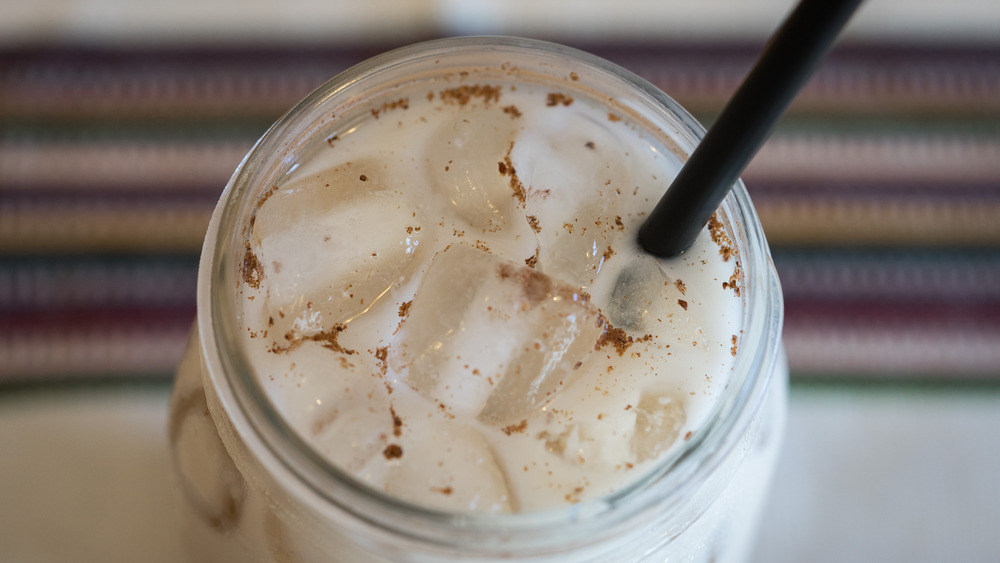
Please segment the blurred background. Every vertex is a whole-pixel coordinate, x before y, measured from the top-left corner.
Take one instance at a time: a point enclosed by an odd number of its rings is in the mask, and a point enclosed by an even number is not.
[[[651,81],[709,125],[793,3],[789,0],[617,0],[613,2],[554,0],[336,0],[127,2],[119,0],[0,0],[0,452],[0,561],[176,561],[166,498],[165,417],[170,381],[194,315],[197,259],[208,218],[229,176],[251,145],[276,118],[332,75],[378,52],[419,40],[463,34],[510,34],[553,40],[602,55]],[[770,242],[786,299],[785,336],[792,378],[788,439],[761,529],[756,561],[999,561],[1000,530],[1000,4],[994,0],[868,0],[744,176]]]

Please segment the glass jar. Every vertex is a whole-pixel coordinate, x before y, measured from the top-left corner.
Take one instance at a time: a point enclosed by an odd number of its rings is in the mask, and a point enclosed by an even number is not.
[[[371,59],[339,75],[315,91],[272,126],[240,164],[224,192],[211,221],[203,249],[198,282],[198,318],[178,373],[170,412],[169,435],[182,534],[194,560],[218,562],[421,561],[515,560],[522,561],[742,561],[748,554],[783,432],[787,370],[781,347],[782,296],[763,233],[744,186],[738,182],[720,208],[719,218],[738,250],[741,263],[742,337],[729,383],[703,426],[647,475],[606,497],[548,511],[505,514],[449,513],[409,504],[367,487],[329,463],[291,429],[264,392],[239,335],[241,312],[236,289],[246,269],[245,226],[264,193],[295,167],[308,147],[328,135],[331,120],[418,80],[464,69],[508,69],[511,61],[531,80],[558,80],[591,95],[603,96],[618,110],[650,124],[683,159],[703,136],[703,128],[671,99],[638,76],[596,57],[554,44],[515,38],[453,38],[410,46]]]

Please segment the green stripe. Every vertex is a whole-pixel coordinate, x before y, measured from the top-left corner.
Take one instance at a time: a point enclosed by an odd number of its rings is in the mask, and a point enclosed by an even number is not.
[[[65,396],[72,395],[83,396],[94,393],[121,392],[145,392],[166,393],[173,387],[174,373],[159,373],[157,374],[131,375],[105,375],[83,376],[58,380],[34,377],[27,381],[7,382],[0,382],[0,405],[4,401],[36,396],[57,394]]]
[[[790,378],[790,386],[793,391],[807,394],[846,392],[875,396],[910,397],[965,396],[988,395],[992,397],[1000,395],[1000,370],[992,375],[972,376],[966,374],[936,377],[906,374],[891,376],[878,372],[845,374],[835,373],[805,373],[793,371]]]
[[[32,119],[28,118],[0,120],[0,140],[7,142],[63,142],[128,141],[138,139],[157,141],[191,142],[196,141],[221,141],[252,142],[261,136],[280,115],[271,115],[247,117],[221,115],[184,118],[105,119],[83,119],[75,120],[55,119]]]
[[[788,114],[779,121],[774,130],[775,135],[813,134],[828,136],[859,136],[880,135],[925,137],[926,136],[956,136],[982,138],[983,140],[1000,138],[1000,115],[977,115],[948,112],[937,115],[888,116],[853,114],[818,114],[814,115]],[[718,115],[699,114],[695,116],[707,129]]]

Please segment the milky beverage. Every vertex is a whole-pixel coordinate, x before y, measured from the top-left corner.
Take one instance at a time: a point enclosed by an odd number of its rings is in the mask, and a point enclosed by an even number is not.
[[[457,514],[558,513],[594,505],[639,486],[697,441],[731,383],[744,335],[743,260],[729,223],[717,213],[691,249],[678,259],[660,260],[640,251],[634,233],[681,165],[686,149],[632,108],[591,89],[572,67],[554,75],[524,69],[513,59],[420,75],[358,103],[347,102],[324,115],[249,201],[234,253],[234,338],[252,372],[249,377],[290,439],[309,451],[309,461],[341,477],[353,489],[415,509]],[[179,375],[171,431],[182,489],[212,529],[199,556],[217,561],[229,549],[211,535],[237,536],[241,548],[267,561],[345,560],[354,549],[423,561],[408,548],[387,551],[330,538],[299,503],[251,452],[254,448],[211,385],[199,395],[199,375],[210,368],[191,351]],[[671,554],[689,560],[723,559],[727,550],[686,522]],[[771,463],[743,478],[738,458],[729,472],[761,489]],[[732,544],[744,543],[749,524],[730,530]],[[719,510],[716,490],[695,512]],[[205,397],[200,422],[192,414],[201,403],[185,396]],[[753,512],[760,493],[744,491]],[[718,537],[718,522],[700,526]],[[204,457],[195,452],[214,449],[222,455]],[[255,518],[262,534],[244,528]]]

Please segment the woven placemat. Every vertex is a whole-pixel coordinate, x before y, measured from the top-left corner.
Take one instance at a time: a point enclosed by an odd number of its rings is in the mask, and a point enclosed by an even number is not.
[[[79,380],[86,378],[170,378],[194,315],[197,256],[211,210],[232,170],[266,127],[304,95],[344,68],[393,45],[287,47],[229,46],[98,47],[83,45],[0,48],[0,383]],[[820,69],[744,176],[771,243],[786,298],[786,341],[793,378],[1000,383],[1000,146],[1000,45],[853,44],[839,47]],[[760,44],[618,42],[575,45],[613,60],[652,81],[708,124],[738,83],[760,49]]]

